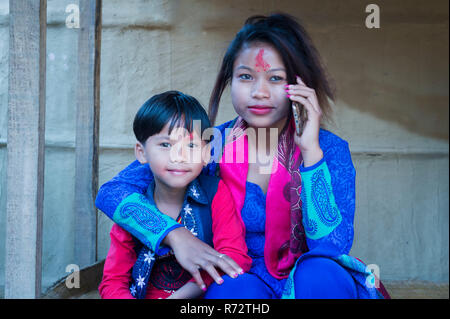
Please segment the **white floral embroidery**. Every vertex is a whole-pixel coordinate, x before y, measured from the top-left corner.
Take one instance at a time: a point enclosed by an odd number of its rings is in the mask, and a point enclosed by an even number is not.
[[[134,284],[130,287],[130,293],[134,296],[136,293],[136,291],[137,293],[136,288]]]
[[[199,233],[195,232],[195,228],[193,227],[190,229],[188,229],[185,225],[185,228],[189,230],[194,236],[197,236],[198,234]]]
[[[193,193],[193,197],[194,195],[197,199],[198,198],[200,194],[196,192],[198,191],[196,189],[193,185],[191,188],[191,192]]]
[[[185,222],[186,224],[186,220],[190,219],[194,225],[193,226],[190,230],[185,224],[185,228],[189,230],[194,236],[197,236],[198,234],[199,233],[195,232],[195,220],[193,217],[192,212],[192,208],[188,205],[190,204],[186,204],[186,205],[184,208],[185,214],[186,214],[185,218]]]
[[[146,263],[150,264],[152,260],[155,260],[154,255],[153,253],[149,252],[148,254],[144,254],[145,260],[144,258],[144,262],[148,262]]]
[[[186,206],[184,208],[185,213],[188,214],[192,214],[192,208],[188,205],[190,204],[186,204]]]
[[[144,277],[140,277],[142,276],[140,274],[139,277],[137,279],[137,285],[141,288],[143,287],[145,283],[144,282]]]

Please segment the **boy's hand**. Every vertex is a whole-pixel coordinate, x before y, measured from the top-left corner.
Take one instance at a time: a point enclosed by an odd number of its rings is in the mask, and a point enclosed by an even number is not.
[[[200,273],[200,269],[205,270],[214,279],[217,284],[223,283],[223,280],[217,271],[215,267],[219,267],[223,271],[231,277],[234,278],[239,274],[243,273],[243,269],[233,260],[225,254],[221,254],[205,243],[193,235],[190,231],[183,227],[179,227],[169,233],[162,242],[171,247],[179,264],[192,275],[194,279],[202,290],[205,291],[206,287]]]

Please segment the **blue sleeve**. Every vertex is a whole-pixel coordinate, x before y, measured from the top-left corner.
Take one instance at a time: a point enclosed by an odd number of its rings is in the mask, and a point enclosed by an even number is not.
[[[160,212],[156,206],[148,201],[147,197],[142,194],[133,193],[121,202],[114,213],[113,220],[120,226],[129,232],[158,255],[165,255],[169,250],[168,246],[161,245],[162,241],[169,232],[179,227],[183,227],[183,226],[170,217]]]
[[[144,195],[153,177],[153,175],[148,165],[141,164],[136,160],[128,166],[112,179],[101,186],[97,195],[95,203],[97,207],[116,223],[129,232],[147,246],[158,254],[162,254],[167,251],[167,247],[160,247],[161,242],[168,233],[181,225],[168,216],[160,212],[155,205],[151,204]]]
[[[323,159],[311,167],[300,167],[300,172],[302,179],[302,193],[303,223],[307,239],[307,247],[311,250],[322,244],[330,245],[336,249],[336,254],[348,254],[352,246],[354,233],[353,225],[355,206],[355,171],[347,142],[334,136],[323,136],[321,146],[324,153]]]
[[[136,160],[112,178],[112,179],[101,186],[98,192],[95,203],[98,209],[105,213],[109,218],[113,219],[114,213],[121,202],[130,195],[134,193],[145,194],[150,183],[153,177],[148,165],[142,165]]]

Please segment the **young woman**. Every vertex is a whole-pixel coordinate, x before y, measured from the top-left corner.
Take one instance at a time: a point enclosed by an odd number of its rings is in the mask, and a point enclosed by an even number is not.
[[[231,85],[231,98],[233,106],[239,116],[235,119],[219,126],[213,141],[212,161],[202,173],[211,175],[218,174],[231,191],[236,208],[246,228],[246,241],[252,262],[250,272],[234,278],[224,274],[222,284],[212,284],[206,294],[207,298],[380,298],[379,282],[361,261],[347,255],[353,242],[353,222],[355,203],[355,173],[347,142],[321,128],[322,120],[330,117],[331,108],[328,99],[334,98],[318,54],[304,28],[291,16],[284,14],[274,14],[267,17],[261,16],[250,17],[231,43],[225,55],[210,99],[209,116],[214,124],[221,96],[227,85]],[[230,274],[229,265],[224,264],[213,250],[181,228],[170,231],[172,225],[169,220],[166,228],[156,233],[137,226],[131,231],[137,237],[145,237],[149,243],[161,243],[172,248],[180,264],[202,285],[198,268],[205,269],[218,283],[220,279],[214,266]],[[142,197],[151,179],[151,173],[136,164],[132,164],[101,187],[95,204],[119,225],[120,203],[133,195]],[[301,134],[297,134],[292,112],[292,102],[299,103],[307,115],[300,119],[302,127]],[[269,142],[276,131],[276,143]],[[145,210],[145,198],[140,203]]]

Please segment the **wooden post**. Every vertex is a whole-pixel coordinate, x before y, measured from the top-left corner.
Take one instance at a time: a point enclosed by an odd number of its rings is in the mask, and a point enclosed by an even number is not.
[[[5,298],[38,298],[41,292],[42,260],[42,226],[44,183],[44,150],[46,55],[46,33],[47,5],[46,0],[9,0],[9,7],[10,11],[9,66],[8,114],[7,155],[7,208],[5,275]]]
[[[94,203],[98,188],[99,122],[100,96],[100,55],[101,33],[101,0],[79,0],[80,24],[78,46],[78,81],[77,104],[75,171],[75,261],[81,268],[96,262],[97,257],[97,211]]]

